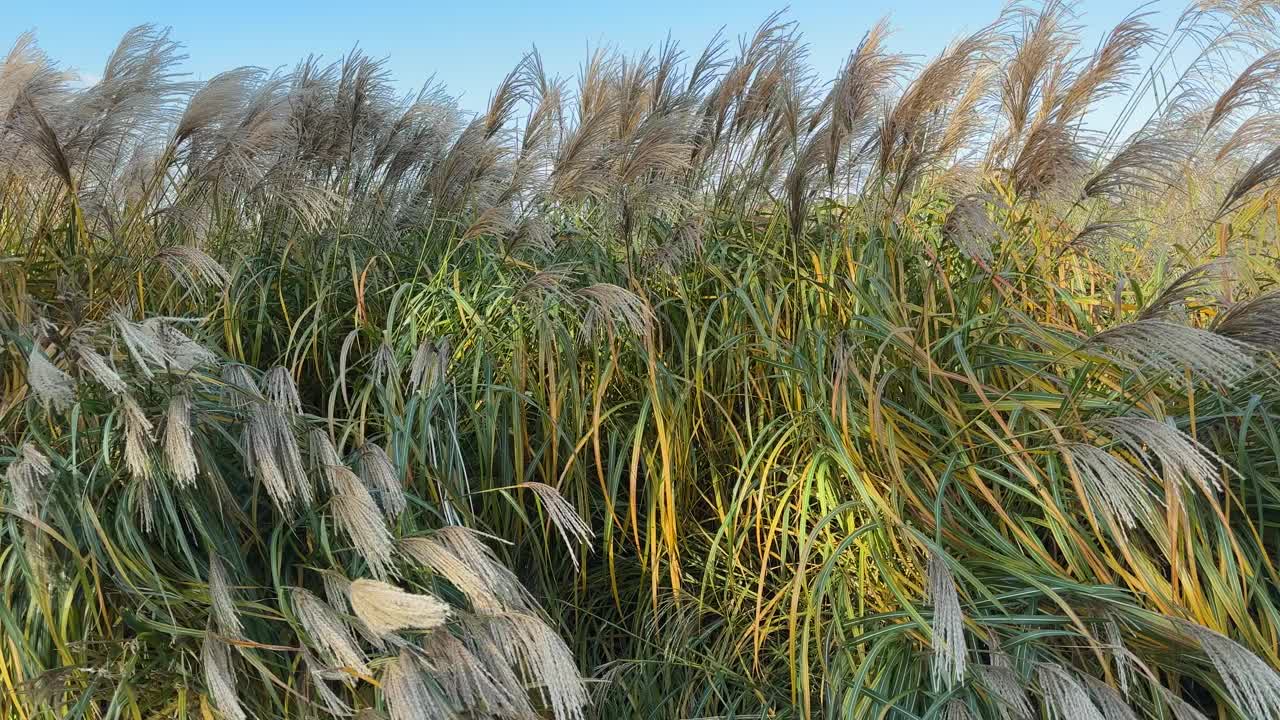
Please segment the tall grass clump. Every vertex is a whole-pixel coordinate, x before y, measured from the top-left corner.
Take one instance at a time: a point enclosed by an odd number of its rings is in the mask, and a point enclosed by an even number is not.
[[[989,25],[922,60],[894,53],[887,22],[867,30],[840,68],[812,69],[798,28],[776,15],[735,45],[718,36],[696,53],[668,43],[635,55],[597,51],[571,80],[552,75],[533,52],[496,86],[483,112],[467,113],[438,85],[401,97],[380,62],[356,51],[332,64],[310,57],[288,72],[242,67],[193,84],[181,72],[181,47],[158,27],[130,30],[93,84],[79,83],[23,35],[0,63],[0,468],[0,718],[692,718],[1280,718],[1280,394],[1275,353],[1280,350],[1280,6],[1263,2],[1203,2],[1171,18],[1140,9],[1092,45],[1070,3],[1013,4]]]

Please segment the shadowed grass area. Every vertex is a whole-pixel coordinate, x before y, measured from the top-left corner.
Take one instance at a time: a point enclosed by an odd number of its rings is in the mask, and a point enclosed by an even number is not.
[[[1280,718],[1278,330],[1277,8],[1263,3],[1202,4],[1174,17],[1135,13],[1088,50],[1069,5],[1011,6],[996,22],[922,62],[892,53],[887,25],[873,27],[830,83],[808,68],[799,30],[776,16],[735,47],[717,38],[695,55],[668,44],[641,56],[593,55],[573,84],[549,75],[532,53],[498,86],[485,113],[465,117],[440,87],[397,99],[379,63],[356,53],[331,66],[310,59],[286,74],[239,68],[197,85],[179,75],[180,47],[155,27],[132,30],[95,84],[79,88],[25,36],[0,65],[0,332],[4,337],[0,410],[0,718],[713,718]],[[1108,132],[1096,109],[1106,98],[1121,114]]]

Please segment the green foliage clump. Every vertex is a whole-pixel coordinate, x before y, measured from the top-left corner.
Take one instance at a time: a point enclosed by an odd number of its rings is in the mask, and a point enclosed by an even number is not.
[[[179,75],[180,47],[155,27],[130,31],[95,84],[79,86],[24,36],[0,64],[0,383],[0,718],[663,718],[1280,718],[1280,502],[1278,225],[1277,9],[1262,3],[1197,3],[1163,33],[1148,13],[1128,17],[1087,53],[1068,4],[1018,5],[922,64],[889,51],[887,25],[873,27],[829,84],[817,82],[796,28],[775,15],[734,51],[718,37],[694,57],[671,44],[637,56],[596,53],[571,86],[529,54],[472,117],[436,86],[399,99],[379,63],[357,53],[329,66],[310,59],[286,74],[243,67],[194,84]],[[1120,105],[1112,129],[1099,128],[1099,108]]]

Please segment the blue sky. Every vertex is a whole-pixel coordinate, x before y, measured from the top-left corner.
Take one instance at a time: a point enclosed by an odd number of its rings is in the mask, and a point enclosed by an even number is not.
[[[197,80],[240,65],[286,67],[313,52],[335,60],[357,44],[370,55],[388,58],[393,77],[408,92],[434,73],[471,110],[482,108],[490,90],[530,46],[537,45],[550,72],[571,77],[590,49],[606,43],[630,51],[657,45],[669,31],[689,52],[697,51],[722,25],[732,39],[751,30],[782,4],[776,0],[705,1],[649,0],[628,3],[485,0],[457,0],[449,3],[376,0],[221,0],[189,2],[170,0],[58,0],[42,2],[0,1],[0,26],[9,32],[0,42],[6,45],[23,30],[35,30],[39,44],[56,59],[93,79],[124,30],[147,21],[171,28],[190,56],[186,66]],[[891,45],[902,52],[932,55],[959,32],[976,29],[997,16],[1003,0],[858,0],[794,0],[787,15],[797,21],[811,47],[811,59],[823,77],[831,77],[849,50],[878,18],[888,15],[895,30]],[[1084,0],[1078,4],[1091,44],[1137,4],[1128,1]],[[1182,5],[1165,0],[1153,7],[1165,16],[1158,24],[1167,26]]]

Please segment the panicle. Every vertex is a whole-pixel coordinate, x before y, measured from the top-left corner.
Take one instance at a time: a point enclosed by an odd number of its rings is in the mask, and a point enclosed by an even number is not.
[[[348,627],[335,611],[307,590],[295,587],[290,590],[294,614],[305,631],[313,648],[317,651],[330,670],[355,672],[367,676],[371,673],[364,657]]]
[[[525,482],[516,486],[532,490],[541,501],[544,509],[552,523],[559,533],[576,568],[579,562],[577,554],[579,545],[586,544],[589,549],[595,534],[588,524],[578,515],[576,511],[555,488],[540,482]]]
[[[408,629],[429,630],[442,626],[451,614],[450,607],[431,595],[408,593],[393,585],[376,580],[360,579],[352,582],[350,588],[350,598],[354,613],[374,631],[386,635]]]
[[[377,499],[383,511],[390,520],[398,516],[406,509],[407,501],[399,473],[383,448],[373,443],[366,443],[360,448],[358,464],[358,474]]]
[[[933,671],[932,680],[935,688],[949,688],[963,681],[966,672],[967,656],[967,645],[964,632],[964,620],[954,579],[944,559],[935,551],[929,550],[928,568],[929,590],[929,600],[933,606],[934,618],[932,631],[933,635]]]
[[[28,387],[31,393],[43,406],[65,411],[74,401],[76,389],[73,379],[64,371],[53,364],[34,342],[28,357]]]
[[[180,392],[171,399],[166,417],[165,430],[165,454],[170,470],[179,486],[188,487],[194,485],[197,473],[197,459],[193,444],[193,435],[191,415],[191,401],[188,395]]]

